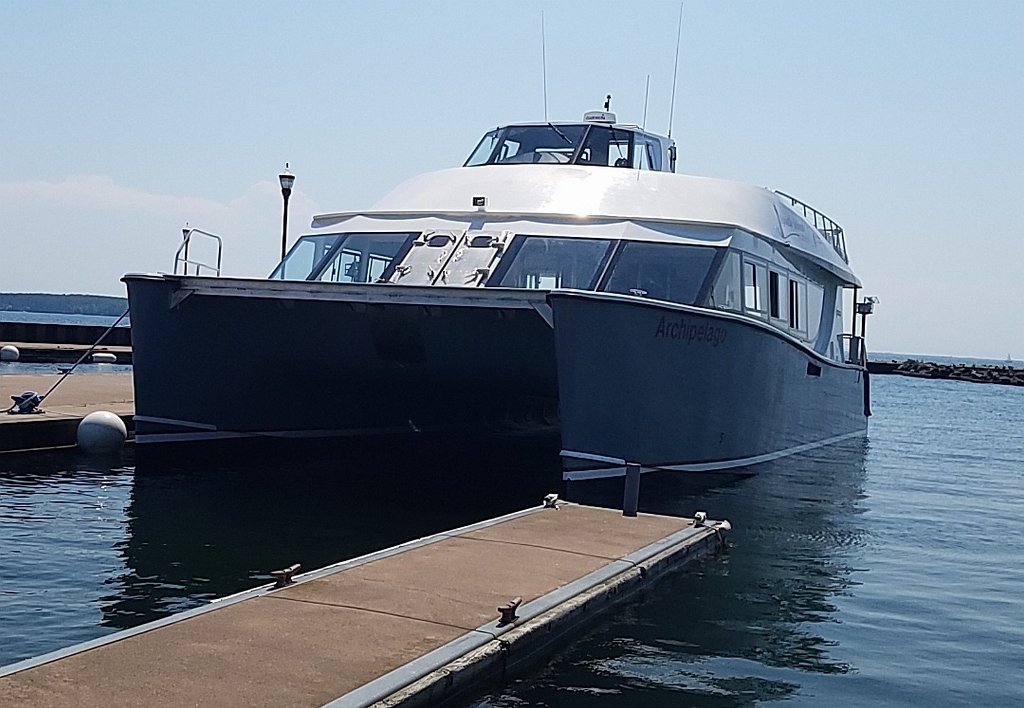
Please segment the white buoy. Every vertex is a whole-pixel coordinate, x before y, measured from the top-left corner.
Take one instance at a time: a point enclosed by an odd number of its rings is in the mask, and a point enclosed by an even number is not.
[[[0,350],[0,361],[9,362],[16,362],[20,357],[20,352],[17,347],[10,345],[4,345]]]
[[[77,438],[78,446],[84,451],[90,453],[107,453],[120,451],[127,437],[126,426],[119,416],[113,413],[105,411],[96,411],[87,415],[79,424],[77,431]]]
[[[109,352],[94,352],[91,356],[91,363],[106,363],[111,364],[116,363],[117,359],[116,354]]]

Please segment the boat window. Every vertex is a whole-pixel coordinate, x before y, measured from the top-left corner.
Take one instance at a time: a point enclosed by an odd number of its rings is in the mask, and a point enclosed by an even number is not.
[[[771,318],[779,320],[786,321],[788,317],[788,279],[786,275],[775,271],[769,271],[769,314]]]
[[[794,279],[789,282],[789,325],[791,329],[801,332],[806,331],[806,324],[805,320],[806,312],[806,285],[802,282]]]
[[[824,289],[817,284],[809,281],[807,285],[807,334],[809,340],[816,340],[818,335],[824,298]]]
[[[740,311],[741,266],[740,257],[737,252],[732,251],[727,254],[716,280],[711,296],[711,304],[714,308],[736,311]]]
[[[766,266],[745,259],[743,268],[744,278],[744,306],[747,311],[763,316],[766,311],[766,299],[765,295],[766,285]]]
[[[603,290],[687,304],[694,304],[710,269],[716,250],[711,247],[633,241],[624,243],[613,264]]]
[[[662,171],[662,152],[660,143],[652,138],[645,136],[640,136],[644,144],[650,166],[649,168],[658,171]]]
[[[486,133],[469,158],[466,162],[464,166],[472,166],[486,164],[493,153],[498,142],[498,137],[499,131],[496,129]]]
[[[370,283],[379,281],[391,262],[415,234],[407,233],[349,233],[333,247],[334,256],[319,270],[318,280],[328,282],[361,283]]]
[[[335,233],[331,234],[302,236],[292,247],[286,256],[269,277],[273,279],[304,280],[310,276],[317,265],[321,263],[330,250],[342,236]]]
[[[488,134],[464,165],[542,163],[565,164],[571,161],[583,137],[587,126],[583,125],[559,125],[548,124],[528,126],[510,126],[503,129],[492,139]],[[485,149],[489,141],[493,141],[490,152]]]
[[[633,132],[600,126],[592,126],[588,133],[576,163],[595,165],[621,167],[632,167]]]
[[[594,239],[542,237],[534,236],[517,236],[508,257],[512,258],[504,270],[499,269],[495,274],[497,281],[487,284],[516,288],[541,289],[570,288],[590,290],[594,288],[599,270],[611,247],[611,241]]]

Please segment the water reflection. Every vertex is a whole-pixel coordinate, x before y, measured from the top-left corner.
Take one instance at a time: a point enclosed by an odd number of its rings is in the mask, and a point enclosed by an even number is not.
[[[254,455],[175,460],[139,458],[126,514],[126,535],[118,547],[125,570],[109,580],[111,592],[102,599],[104,626],[126,628],[270,581],[270,571],[298,562],[307,570],[540,502],[544,492],[559,489],[557,450],[517,442],[477,448],[472,441],[400,440],[370,445],[348,442],[334,446],[271,448]]]
[[[870,538],[863,525],[866,441],[859,440],[764,466],[752,477],[690,479],[684,486],[673,478],[644,478],[640,497],[646,511],[687,515],[705,509],[712,518],[729,518],[734,526],[727,551],[689,571],[673,574],[572,646],[542,672],[474,702],[473,706],[562,705],[642,705],[745,706],[798,693],[807,674],[843,674],[856,668],[831,652],[837,643],[831,637],[837,611],[836,599],[856,584],[857,559]]]

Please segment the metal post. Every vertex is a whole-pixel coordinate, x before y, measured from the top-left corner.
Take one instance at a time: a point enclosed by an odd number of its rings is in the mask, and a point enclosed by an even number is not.
[[[288,207],[291,190],[290,188],[283,188],[282,191],[284,204],[283,211],[282,243],[281,246],[281,259],[283,260],[285,256],[287,248],[287,237],[288,215]]]
[[[636,463],[627,463],[626,468],[624,492],[623,505],[623,516],[632,517],[636,517],[637,515],[641,469],[640,465]]]
[[[856,308],[858,292],[859,288],[854,285],[853,289],[851,326],[853,331],[851,333],[852,337],[856,337],[857,328],[856,317]]]
[[[286,169],[278,176],[281,188],[283,199],[283,222],[282,229],[281,260],[283,261],[287,251],[288,204],[295,178],[288,168],[288,163],[286,163]]]

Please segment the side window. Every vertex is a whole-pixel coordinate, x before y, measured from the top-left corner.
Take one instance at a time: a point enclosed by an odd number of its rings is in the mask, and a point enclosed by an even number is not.
[[[739,312],[741,308],[740,298],[741,282],[741,260],[738,252],[732,251],[727,254],[712,291],[711,300],[712,307]]]
[[[824,298],[824,289],[816,283],[808,282],[807,289],[807,332],[809,340],[816,340],[818,335]]]
[[[637,169],[648,170],[652,169],[651,153],[649,143],[643,140],[637,139],[633,156],[633,161],[632,168]]]
[[[744,283],[744,306],[747,311],[762,317],[766,314],[766,292],[767,269],[763,264],[750,260],[744,259],[743,271]]]
[[[790,328],[799,332],[806,332],[806,285],[802,282],[794,279],[789,282],[789,324]]]
[[[769,273],[769,314],[772,319],[778,320],[787,321],[788,317],[788,279],[786,275],[777,271],[771,270]]]
[[[338,234],[302,236],[293,246],[283,261],[279,264],[269,278],[273,279],[300,280],[307,279],[316,267],[331,250],[342,236]]]

